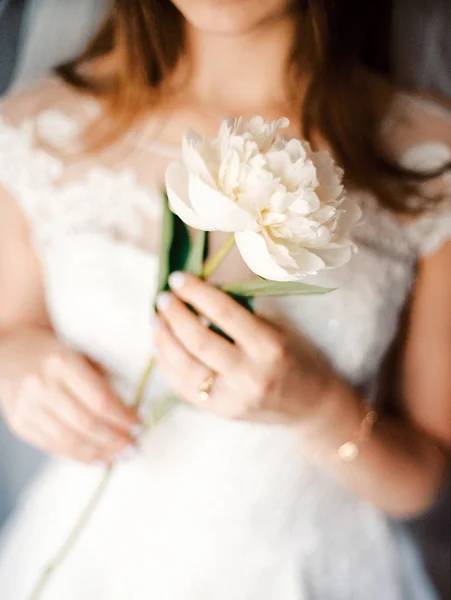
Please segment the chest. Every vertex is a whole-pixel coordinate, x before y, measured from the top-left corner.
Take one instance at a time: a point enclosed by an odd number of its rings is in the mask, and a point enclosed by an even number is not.
[[[69,235],[57,237],[47,246],[45,257],[47,303],[56,332],[74,347],[102,365],[111,373],[132,382],[136,382],[148,357],[153,352],[152,309],[156,288],[158,265],[158,255],[139,244],[118,237],[103,229],[80,227]],[[397,330],[399,316],[409,294],[414,276],[414,261],[379,244],[375,244],[368,226],[363,226],[359,234],[358,251],[347,266],[324,272],[306,281],[335,290],[325,295],[259,299],[256,305],[258,312],[295,334],[307,336],[325,355],[336,369],[352,383],[361,384],[373,378]],[[232,260],[220,277],[234,280],[248,277],[238,260]]]

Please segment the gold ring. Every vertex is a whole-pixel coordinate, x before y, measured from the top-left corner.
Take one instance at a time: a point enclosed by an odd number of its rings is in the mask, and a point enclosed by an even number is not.
[[[200,402],[206,402],[209,398],[213,387],[216,381],[216,377],[218,376],[213,372],[204,380],[199,388],[198,398]]]

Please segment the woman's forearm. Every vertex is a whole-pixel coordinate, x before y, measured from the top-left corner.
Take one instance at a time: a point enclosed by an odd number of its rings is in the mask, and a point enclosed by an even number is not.
[[[446,452],[433,440],[399,420],[384,416],[380,416],[370,435],[360,446],[357,458],[351,462],[343,462],[338,455],[337,449],[344,443],[353,439],[356,431],[361,427],[362,415],[357,404],[359,400],[353,392],[342,387],[325,402],[325,414],[307,426],[300,427],[300,437],[306,452],[317,462],[331,472],[347,487],[394,518],[409,519],[425,511],[434,501],[441,487],[447,465]]]

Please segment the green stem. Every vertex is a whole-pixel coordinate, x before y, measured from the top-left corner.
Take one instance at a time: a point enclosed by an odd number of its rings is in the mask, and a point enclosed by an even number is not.
[[[235,243],[235,234],[231,233],[227,238],[224,243],[219,249],[211,258],[207,260],[202,271],[201,278],[207,280],[213,274],[223,261],[229,253],[233,247]]]
[[[30,597],[30,600],[40,600],[44,592],[58,569],[66,559],[82,534],[103,497],[110,484],[116,469],[116,464],[111,464],[107,469],[89,501],[66,539],[56,554],[54,558],[44,570],[41,575]],[[133,405],[138,410],[142,404],[147,386],[155,364],[155,357],[151,357],[148,362],[140,380],[135,396]]]
[[[81,514],[74,527],[53,559],[45,569],[42,574],[35,588],[30,597],[30,600],[39,600],[59,567],[65,560],[78,540],[100,502],[111,481],[116,466],[110,465],[101,480],[87,505]]]
[[[109,486],[116,469],[116,465],[112,464],[107,469],[88,503],[65,541],[52,560],[42,574],[30,597],[30,600],[40,600],[43,594],[57,570],[67,558],[80,537],[98,506]],[[213,274],[229,253],[235,244],[235,236],[231,233],[220,248],[211,258],[207,260],[202,271],[201,277],[206,280]],[[134,406],[138,409],[142,404],[147,386],[155,364],[155,357],[151,357],[142,375],[135,395]],[[157,419],[154,409],[154,416],[148,424],[150,428],[170,412],[175,403],[172,399],[168,397],[159,408],[161,413]]]
[[[144,395],[147,388],[148,383],[152,373],[155,366],[156,360],[155,356],[151,356],[148,361],[144,370],[141,376],[137,390],[135,396],[133,406],[138,410],[142,405],[144,399]]]

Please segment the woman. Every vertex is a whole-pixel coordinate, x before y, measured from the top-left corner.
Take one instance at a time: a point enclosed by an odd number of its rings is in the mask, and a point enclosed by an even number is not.
[[[393,519],[405,519],[425,511],[440,491],[446,467],[445,448],[449,443],[451,328],[451,220],[449,176],[446,172],[451,154],[450,116],[444,109],[420,99],[395,94],[355,63],[366,34],[363,26],[366,8],[354,3],[296,2],[286,0],[188,1],[118,0],[111,19],[82,59],[60,70],[64,81],[53,80],[6,103],[1,131],[2,231],[1,392],[4,414],[17,434],[48,451],[89,465],[60,461],[35,483],[9,530],[0,567],[0,587],[9,600],[25,599],[43,567],[64,539],[102,474],[101,464],[123,459],[109,491],[70,557],[46,590],[45,599],[192,599],[425,600],[435,597],[409,537]],[[346,170],[350,194],[363,209],[364,221],[354,234],[360,251],[347,266],[314,277],[313,282],[340,289],[324,297],[288,298],[260,302],[259,317],[249,314],[209,284],[178,274],[171,279],[172,292],[158,298],[159,316],[149,325],[149,308],[155,287],[161,190],[165,165],[177,152],[186,126],[209,134],[229,115],[290,116],[293,135],[311,136],[318,146],[330,148]],[[139,417],[121,401],[131,399],[148,356],[155,350],[165,383],[153,379],[148,400],[162,397],[168,385],[187,402],[133,452]],[[400,377],[401,410],[398,419],[382,414],[373,429],[363,400],[375,398],[377,378],[411,291],[413,300]],[[231,255],[217,275],[223,280],[250,276],[237,256]],[[223,329],[236,343],[219,338],[185,308],[185,301]],[[337,451],[350,441],[352,456]],[[200,392],[207,381],[211,384],[207,400]],[[222,241],[212,234],[210,251]],[[363,29],[354,31],[360,15]]]

